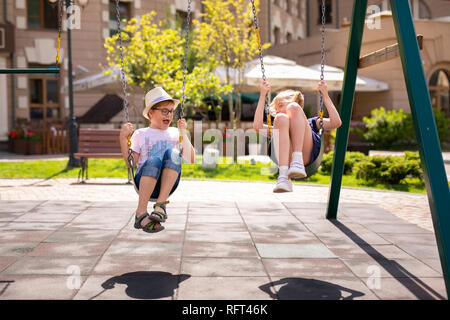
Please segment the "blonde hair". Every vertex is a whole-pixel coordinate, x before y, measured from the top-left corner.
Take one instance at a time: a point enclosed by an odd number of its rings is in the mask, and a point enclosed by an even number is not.
[[[299,104],[302,109],[304,108],[304,98],[303,94],[299,91],[291,90],[286,90],[277,94],[277,96],[275,97],[270,105],[270,114],[273,116],[277,115],[276,114],[276,109],[278,105],[281,100],[286,100],[286,99],[290,102],[295,102]]]

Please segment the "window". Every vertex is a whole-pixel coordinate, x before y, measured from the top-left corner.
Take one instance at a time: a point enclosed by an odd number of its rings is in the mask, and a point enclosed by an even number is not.
[[[274,43],[275,45],[280,44],[280,29],[278,27],[274,27]]]
[[[414,19],[431,19],[431,14],[429,9],[426,3],[422,0],[409,0]],[[390,11],[391,9],[389,1],[385,0],[379,3],[379,7],[381,11]]]
[[[186,29],[187,19],[187,13],[186,11],[176,10],[176,14],[175,19],[176,23],[176,27],[179,27],[182,31],[182,32]],[[193,25],[190,25],[190,29],[192,26]]]
[[[29,76],[29,90],[30,112],[30,119],[41,119],[45,121],[61,118],[61,110],[59,102],[59,84],[56,76],[44,75],[37,76]]]
[[[325,3],[325,24],[329,24],[332,23],[332,0],[326,0]],[[318,0],[318,22],[316,23],[321,24],[322,22],[322,0]]]
[[[292,35],[289,31],[286,36],[286,39],[288,43],[292,42]]]
[[[111,36],[117,33],[118,29],[116,4],[115,0],[110,0],[109,21],[110,35]],[[128,20],[131,18],[130,9],[130,3],[120,2],[119,3],[119,10],[121,22],[120,26],[122,30],[126,25],[127,24],[122,21],[123,19]]]
[[[57,2],[52,4],[47,0],[27,0],[27,16],[28,28],[34,28],[57,29],[58,27],[58,18],[59,20],[58,7]]]
[[[449,72],[443,69],[439,69],[432,74],[429,81],[430,96],[431,98],[432,106],[437,108],[445,113],[447,117],[450,117],[450,87]]]

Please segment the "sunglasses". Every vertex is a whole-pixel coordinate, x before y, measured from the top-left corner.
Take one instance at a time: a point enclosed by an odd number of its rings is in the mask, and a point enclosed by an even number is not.
[[[171,109],[163,108],[153,108],[153,110],[157,110],[161,111],[162,115],[167,116],[170,112],[170,114],[174,114],[173,113],[175,109],[169,110]]]

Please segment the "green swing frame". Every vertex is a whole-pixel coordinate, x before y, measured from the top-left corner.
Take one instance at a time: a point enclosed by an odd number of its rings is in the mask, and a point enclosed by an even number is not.
[[[411,9],[409,1],[399,0],[390,0],[392,13],[409,101],[424,177],[439,255],[448,298],[450,296],[450,193],[430,97],[419,48]],[[326,218],[333,220],[337,218],[337,214],[351,117],[363,34],[368,0],[355,0],[354,4],[348,43],[344,79],[340,104],[340,113],[342,125],[337,131],[333,160],[328,204]]]

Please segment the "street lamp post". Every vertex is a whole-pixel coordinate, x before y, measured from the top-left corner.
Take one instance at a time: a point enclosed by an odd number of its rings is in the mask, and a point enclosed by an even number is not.
[[[79,166],[79,160],[74,158],[74,154],[78,151],[77,136],[77,130],[76,119],[74,115],[73,90],[72,60],[71,37],[71,26],[69,20],[70,14],[68,10],[71,5],[71,0],[66,0],[66,6],[67,24],[68,62],[68,84],[69,106],[69,159],[67,167],[75,167]]]

